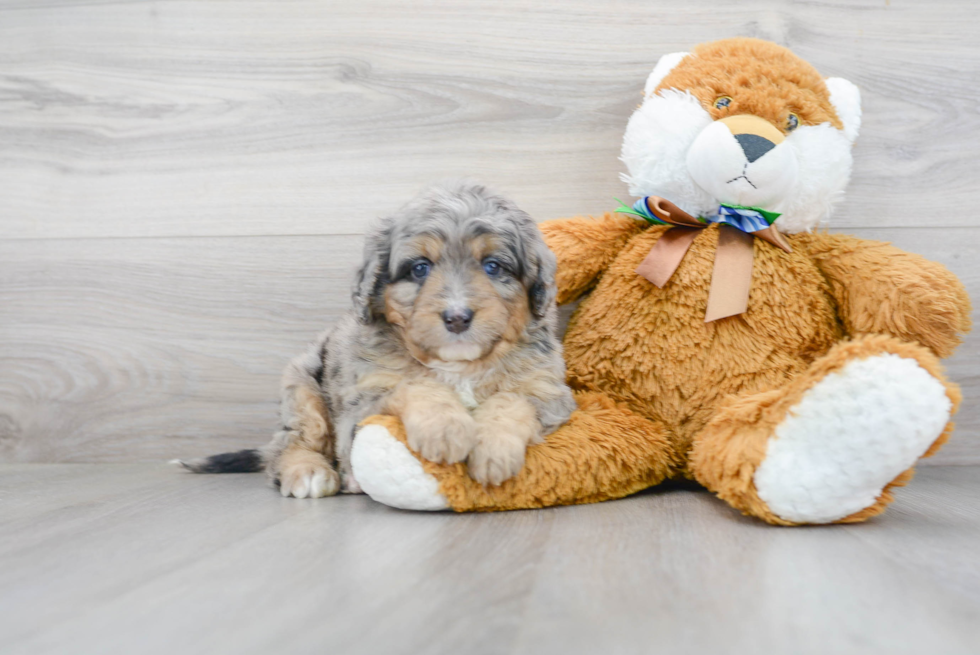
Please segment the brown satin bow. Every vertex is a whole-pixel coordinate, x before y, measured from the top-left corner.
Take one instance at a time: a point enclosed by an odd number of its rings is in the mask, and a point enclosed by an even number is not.
[[[751,281],[754,252],[754,237],[758,237],[788,252],[792,252],[791,247],[773,225],[750,234],[731,226],[722,224],[719,227],[719,239],[716,251],[705,319],[705,323],[746,312]],[[665,231],[635,271],[660,289],[667,283],[679,265],[700,229],[707,227],[710,223],[700,221],[665,199],[653,196],[647,199],[647,206],[651,213],[664,222],[674,226]]]

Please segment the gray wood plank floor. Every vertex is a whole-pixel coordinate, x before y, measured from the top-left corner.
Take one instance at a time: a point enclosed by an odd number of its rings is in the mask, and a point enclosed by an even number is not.
[[[423,185],[446,176],[473,175],[501,188],[539,220],[608,211],[625,192],[618,155],[624,126],[658,57],[709,40],[740,35],[766,38],[791,47],[825,74],[848,77],[862,88],[865,121],[855,148],[854,180],[830,228],[888,241],[941,261],[962,276],[974,297],[980,292],[980,231],[973,208],[980,178],[980,50],[975,43],[980,4],[973,0],[863,0],[859,2],[770,0],[627,1],[611,4],[588,0],[278,1],[0,0],[0,462],[119,462],[166,459],[264,443],[273,428],[279,373],[287,361],[347,306],[349,274],[359,255],[359,238],[371,220],[397,207]],[[970,336],[948,367],[966,394],[958,432],[933,463],[980,463],[980,332]]]
[[[740,516],[705,492],[682,487],[649,492],[620,501],[596,505],[485,515],[415,514],[388,509],[362,496],[300,501],[280,498],[259,475],[195,476],[156,464],[7,464],[0,467],[0,653],[235,653],[682,653],[912,653],[977,654],[980,649],[980,470],[966,465],[923,468],[886,514],[864,525],[785,529],[770,527]]]

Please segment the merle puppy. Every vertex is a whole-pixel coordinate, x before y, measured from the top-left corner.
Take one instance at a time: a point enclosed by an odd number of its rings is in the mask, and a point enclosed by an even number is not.
[[[499,484],[521,470],[527,445],[540,440],[567,420],[575,405],[565,378],[561,344],[556,334],[555,261],[532,219],[509,200],[477,184],[463,181],[431,187],[390,217],[383,219],[367,237],[363,262],[353,287],[353,309],[285,368],[282,381],[281,428],[266,447],[181,462],[190,471],[205,473],[258,471],[265,468],[283,495],[301,498],[360,492],[348,458],[359,422],[373,414],[392,414],[402,419],[410,446],[431,462],[466,462],[471,477],[485,484]]]

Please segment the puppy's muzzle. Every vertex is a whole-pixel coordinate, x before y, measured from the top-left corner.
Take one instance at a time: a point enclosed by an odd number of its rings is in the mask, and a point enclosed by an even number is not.
[[[472,310],[467,308],[462,310],[447,310],[442,313],[442,316],[446,329],[450,332],[458,334],[467,331],[470,327],[474,313]]]

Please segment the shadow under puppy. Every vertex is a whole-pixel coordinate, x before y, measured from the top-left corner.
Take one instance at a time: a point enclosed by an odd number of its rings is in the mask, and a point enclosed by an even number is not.
[[[179,462],[191,471],[203,473],[266,471],[284,496],[302,498],[361,492],[351,470],[350,453],[358,423],[375,413],[401,417],[410,446],[429,461],[450,463],[466,461],[470,475],[480,483],[496,485],[517,474],[523,465],[526,448],[567,421],[576,404],[565,382],[565,367],[557,331],[555,260],[531,218],[508,200],[475,183],[462,181],[433,186],[376,226],[366,239],[364,258],[353,288],[353,309],[287,366],[282,379],[281,428],[266,447]]]

